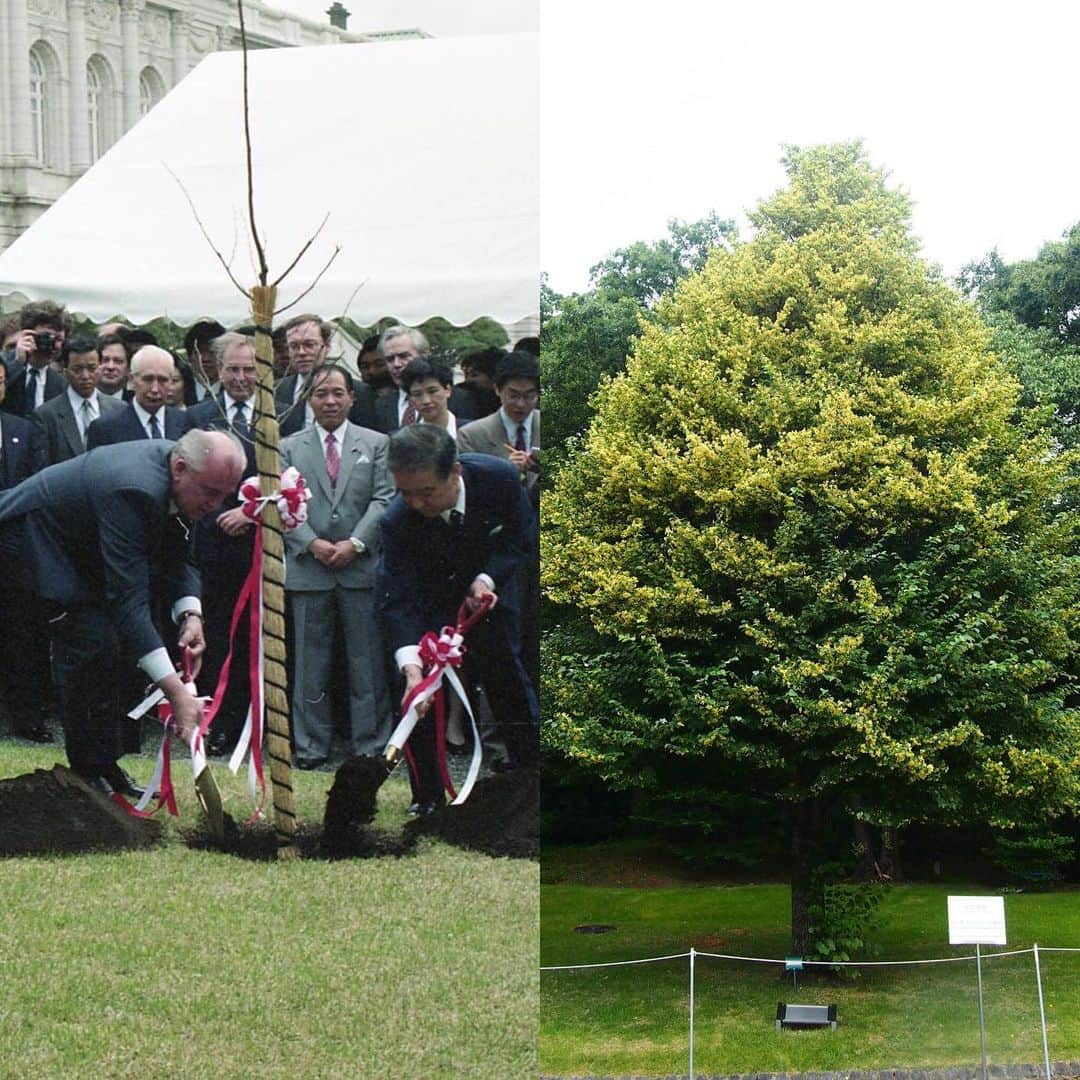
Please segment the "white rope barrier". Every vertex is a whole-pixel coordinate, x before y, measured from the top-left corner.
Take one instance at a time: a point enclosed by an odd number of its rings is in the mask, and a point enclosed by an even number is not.
[[[540,971],[580,970],[584,969],[597,968],[617,967],[658,962],[674,959],[686,958],[690,956],[690,951],[664,956],[613,962],[573,965],[541,966]]]
[[[977,959],[974,954],[955,957],[889,961],[820,961],[802,960],[803,966],[842,967],[878,967],[944,964],[971,961]],[[690,957],[690,951],[665,956],[601,963],[570,965],[540,966],[540,971],[561,971],[636,965]],[[694,949],[695,956],[742,962],[785,965],[787,960],[712,953]],[[981,954],[983,960],[1032,954],[1032,948]],[[1080,952],[1080,948],[1053,948],[1040,946],[1040,952]]]

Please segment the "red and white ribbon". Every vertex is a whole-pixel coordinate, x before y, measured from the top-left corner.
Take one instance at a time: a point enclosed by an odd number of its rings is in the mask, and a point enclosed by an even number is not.
[[[263,496],[258,477],[250,477],[241,484],[239,492],[242,501],[241,510],[249,519],[256,521],[267,503],[272,501],[276,503],[284,528],[289,531],[307,520],[307,503],[310,498],[310,492],[303,477],[295,467],[289,467],[281,475],[278,491]]]
[[[482,757],[482,747],[477,723],[466,692],[455,670],[462,665],[465,650],[464,635],[490,608],[494,601],[485,596],[477,609],[470,616],[464,604],[459,610],[456,626],[443,626],[439,636],[429,631],[419,641],[419,651],[424,677],[411,691],[405,702],[405,712],[388,741],[388,745],[404,752],[414,770],[415,762],[407,743],[419,719],[418,707],[434,697],[436,745],[436,755],[444,787],[451,797],[453,805],[461,805],[469,796],[479,773]],[[446,724],[444,680],[451,686],[461,701],[470,720],[473,738],[473,751],[468,771],[460,792],[455,792],[448,770],[445,738]]]
[[[155,770],[140,799],[132,806],[120,793],[114,793],[113,798],[135,816],[147,817],[166,806],[171,816],[178,816],[174,787],[171,774],[171,735],[175,730],[172,718],[172,707],[160,690],[155,690],[138,706],[129,712],[129,716],[137,718],[143,715],[156,704],[159,718],[164,728],[157,755]],[[191,745],[193,775],[198,776],[206,761],[201,735],[197,735]],[[186,649],[184,655],[183,682],[184,688],[194,696],[197,692],[192,676],[190,655]],[[158,800],[158,807],[153,811],[147,811],[148,807],[156,796]],[[204,706],[209,699],[204,697],[199,699]]]
[[[262,530],[257,525],[265,507],[271,501],[277,506],[283,527],[288,531],[306,521],[310,492],[303,477],[294,466],[281,473],[278,491],[263,496],[258,477],[250,477],[242,483],[239,490],[242,513],[256,524],[251,568],[235,604],[230,624],[228,653],[222,666],[212,700],[204,718],[205,731],[219,710],[227,689],[236,634],[245,608],[248,613],[250,703],[243,728],[229,763],[230,770],[236,775],[250,749],[248,763],[248,787],[256,809],[249,821],[261,818],[266,788],[262,756],[263,733],[265,729],[264,676],[264,657],[262,641],[263,604],[261,583],[263,558]]]

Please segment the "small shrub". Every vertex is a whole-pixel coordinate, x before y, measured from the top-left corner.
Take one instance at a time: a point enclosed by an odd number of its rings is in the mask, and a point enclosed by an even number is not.
[[[856,952],[873,952],[868,940],[870,935],[879,925],[879,906],[884,896],[885,886],[876,882],[861,883],[839,882],[835,880],[836,864],[828,864],[818,869],[818,882],[826,882],[813,890],[822,900],[809,906],[811,945],[807,959],[840,963],[850,961]],[[852,977],[857,976],[857,969],[840,969]]]

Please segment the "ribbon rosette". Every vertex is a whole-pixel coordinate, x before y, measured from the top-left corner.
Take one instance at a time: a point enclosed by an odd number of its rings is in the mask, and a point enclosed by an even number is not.
[[[273,501],[277,506],[284,528],[289,531],[307,520],[307,502],[310,496],[305,480],[295,467],[290,467],[281,474],[278,492],[263,496],[258,477],[250,477],[241,484],[239,492],[242,503],[241,508],[244,515],[253,521],[257,520],[266,504]]]
[[[443,627],[439,636],[429,631],[419,641],[419,655],[425,674],[406,699],[404,715],[391,736],[387,746],[402,750],[414,771],[415,762],[407,742],[419,720],[418,706],[434,697],[436,745],[438,764],[445,789],[451,795],[452,805],[462,805],[471,792],[479,772],[482,758],[482,749],[478,726],[467,695],[455,669],[461,666],[465,650],[464,635],[492,606],[492,598],[486,598],[470,616],[464,604],[459,610],[456,625]],[[463,704],[472,726],[473,750],[468,771],[460,792],[455,792],[450,776],[446,756],[446,722],[444,680],[449,683]]]

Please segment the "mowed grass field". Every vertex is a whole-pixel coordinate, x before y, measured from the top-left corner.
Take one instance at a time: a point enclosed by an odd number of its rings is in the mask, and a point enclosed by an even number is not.
[[[0,859],[0,1077],[154,1076],[199,1077],[528,1077],[538,1071],[538,866],[533,862],[489,858],[426,839],[409,856],[336,861],[256,862],[188,847],[172,825],[164,845],[146,852]],[[51,766],[63,758],[58,749],[0,739],[0,778]],[[319,823],[333,773],[294,773],[299,819]],[[395,835],[407,821],[408,784],[395,774],[382,790],[376,827]],[[183,830],[198,823],[189,759],[174,766]],[[214,763],[228,811],[240,821],[251,811],[244,783]],[[141,781],[150,778],[153,760],[128,756],[123,763]]]
[[[979,1034],[975,962],[915,967],[864,969],[856,980],[801,976],[798,994],[777,965],[745,964],[699,957],[696,964],[695,1070],[707,1074],[936,1067],[979,1064]],[[648,888],[582,885],[589,848],[569,853],[544,852],[544,874],[562,882],[541,885],[542,965],[605,962],[698,950],[764,958],[783,958],[788,952],[789,889],[783,885],[663,885]],[[543,973],[541,977],[541,1072],[556,1075],[653,1075],[686,1072],[688,1040],[688,963],[687,959],[623,968]],[[988,1055],[991,1063],[1040,1063],[1043,1057],[1033,956],[987,958],[983,967]],[[948,947],[946,895],[989,893],[983,885],[899,885],[888,890],[876,939],[878,960],[915,959],[973,954],[974,949]],[[1009,948],[1080,946],[1080,892],[1006,895]],[[1040,953],[1052,1060],[1080,1059],[1080,953]],[[776,1005],[779,1000],[838,1005],[839,1030],[774,1031]],[[613,924],[618,929],[598,936],[573,932],[582,924]],[[591,857],[595,867],[605,861],[599,851]]]

